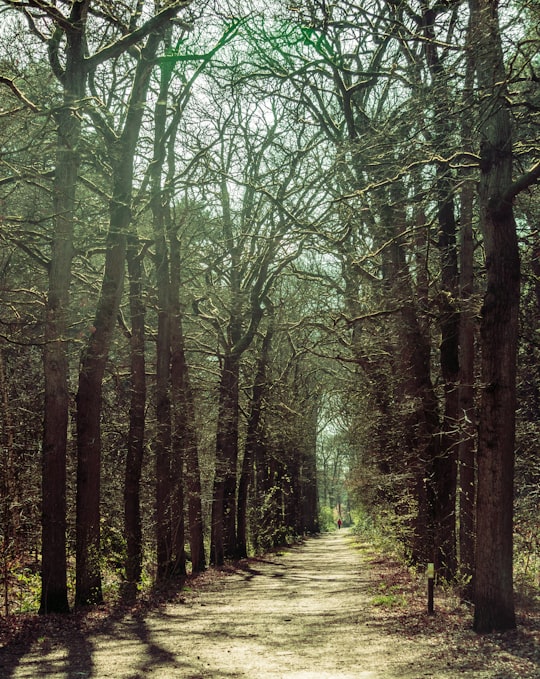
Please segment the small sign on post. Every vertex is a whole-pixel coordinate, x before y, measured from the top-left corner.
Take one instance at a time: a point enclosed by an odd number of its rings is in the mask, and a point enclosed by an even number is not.
[[[428,614],[432,615],[434,612],[434,588],[435,570],[434,563],[428,563],[426,574],[427,574],[428,586]]]

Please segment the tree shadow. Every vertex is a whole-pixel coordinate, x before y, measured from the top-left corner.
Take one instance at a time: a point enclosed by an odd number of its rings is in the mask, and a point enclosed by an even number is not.
[[[75,679],[82,679],[94,676],[95,666],[93,659],[94,645],[88,638],[104,635],[114,636],[114,626],[128,616],[141,621],[144,615],[161,608],[173,601],[178,601],[184,579],[169,582],[166,586],[156,587],[144,598],[134,596],[134,588],[125,588],[118,601],[108,609],[104,607],[80,609],[66,615],[44,615],[12,616],[2,619],[3,635],[8,640],[0,650],[0,678],[11,679],[23,663],[28,669],[24,676],[30,679],[60,675]],[[149,658],[168,657],[166,653],[154,645],[149,643]],[[134,629],[139,631],[141,641],[149,640],[140,621]],[[30,656],[32,660],[24,662],[25,656]],[[10,626],[14,628],[12,632],[8,632]]]
[[[33,659],[26,666],[28,671],[26,675],[30,678],[48,677],[60,674],[79,679],[92,676],[93,668],[93,646],[89,641],[76,616],[65,616],[50,615],[46,616],[32,616],[24,620],[18,631],[0,651],[0,676],[4,679],[11,679],[27,654]],[[66,649],[63,654],[60,649]]]

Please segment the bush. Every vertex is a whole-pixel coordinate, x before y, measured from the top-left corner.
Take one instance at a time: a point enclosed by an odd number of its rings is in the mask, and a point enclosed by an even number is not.
[[[334,518],[334,513],[332,508],[326,506],[319,509],[319,524],[321,532],[328,532],[334,530],[336,527],[336,522]]]

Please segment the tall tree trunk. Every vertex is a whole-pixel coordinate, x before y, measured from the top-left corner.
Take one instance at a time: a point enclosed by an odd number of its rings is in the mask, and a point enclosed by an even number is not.
[[[477,50],[477,75],[483,109],[481,113],[481,144],[479,206],[486,258],[487,280],[481,319],[482,379],[483,383],[479,426],[478,451],[477,543],[476,560],[474,629],[479,632],[514,628],[516,624],[513,595],[513,495],[516,389],[516,365],[520,284],[520,264],[515,222],[511,200],[505,195],[512,183],[512,133],[510,117],[505,99],[505,71],[498,21],[497,3],[490,0],[471,0],[471,7],[475,15],[475,43]]]
[[[170,577],[173,557],[171,507],[172,498],[171,459],[171,406],[169,390],[170,368],[170,347],[169,316],[168,311],[160,310],[158,314],[158,338],[156,350],[156,414],[157,428],[155,444],[156,468],[156,524],[157,580],[163,580]]]
[[[49,284],[45,322],[45,343],[43,357],[45,387],[44,411],[42,486],[42,560],[40,613],[66,613],[69,609],[67,594],[66,519],[66,456],[69,401],[68,378],[68,364],[66,334],[72,259],[76,189],[80,160],[78,144],[81,130],[81,117],[75,113],[85,93],[86,73],[84,67],[85,43],[84,36],[89,0],[73,4],[69,20],[69,28],[65,29],[66,45],[66,66],[63,74],[64,90],[64,102],[57,114],[57,139],[56,162],[53,192],[54,231],[49,272]],[[56,58],[54,50],[60,42],[60,29],[57,30],[50,46],[54,71]]]
[[[157,49],[161,41],[160,32],[152,32],[149,36],[138,63],[122,134],[113,144],[111,149],[112,159],[113,184],[104,274],[94,322],[94,331],[82,356],[77,397],[77,418],[78,450],[77,479],[76,604],[80,606],[102,602],[100,560],[100,492],[101,436],[100,426],[102,382],[123,288],[127,241],[127,234],[130,229],[134,155],[141,127],[147,91]]]
[[[111,228],[108,239],[104,276],[94,323],[94,330],[81,361],[77,399],[77,443],[78,447],[77,468],[76,600],[78,606],[102,603],[100,560],[100,486],[101,464],[101,429],[100,424],[102,401],[102,382],[123,288],[126,244],[125,231],[130,220],[128,203],[117,194],[111,212]]]
[[[238,449],[239,395],[239,358],[234,354],[228,353],[224,358],[219,389],[219,405],[216,442],[216,463],[213,493],[211,537],[211,564],[216,565],[223,565],[225,559],[236,557],[236,492]]]
[[[457,425],[459,414],[459,392],[458,388],[459,368],[459,316],[455,305],[458,292],[458,276],[454,206],[449,179],[446,175],[448,168],[439,168],[441,175],[438,180],[438,196],[439,246],[441,265],[441,307],[440,324],[441,334],[440,355],[441,373],[444,384],[444,412],[442,420],[441,450],[434,463],[436,493],[434,511],[436,552],[435,565],[440,575],[448,580],[454,579],[457,572],[456,514],[457,466],[458,438]]]
[[[156,411],[157,429],[155,441],[156,481],[156,538],[157,560],[157,579],[162,580],[170,577],[173,557],[172,538],[172,519],[171,515],[172,501],[171,454],[171,414],[170,391],[170,318],[168,304],[168,264],[166,254],[163,250],[163,244],[156,243],[156,277],[159,303],[156,355]]]
[[[206,566],[202,504],[201,499],[201,485],[195,417],[195,406],[186,356],[182,320],[182,313],[179,292],[181,285],[179,241],[173,230],[169,228],[169,238],[171,258],[171,293],[172,325],[171,332],[172,354],[173,409],[175,421],[174,429],[179,439],[179,445],[185,468],[185,490],[187,494],[190,552],[193,573],[202,572]]]
[[[460,559],[459,568],[461,580],[465,582],[461,595],[468,600],[472,600],[473,589],[475,538],[476,481],[476,445],[475,370],[475,312],[472,307],[474,288],[474,256],[473,221],[475,182],[470,169],[464,169],[461,174],[462,185],[460,215],[460,261],[459,296],[461,305],[459,334],[460,356],[459,397],[459,419],[458,478],[459,496],[458,500],[459,512],[459,551]],[[463,114],[461,122],[461,135],[464,149],[472,153],[474,150],[472,142],[473,121],[471,115],[473,108],[473,92],[475,61],[471,41],[473,37],[471,23],[475,18],[471,15],[469,19],[469,26],[467,40],[467,57],[463,101]]]
[[[441,334],[440,355],[441,373],[444,385],[444,409],[440,452],[434,460],[435,489],[434,504],[435,542],[436,547],[435,566],[441,576],[448,580],[454,579],[457,571],[456,528],[457,451],[458,442],[457,425],[459,414],[459,393],[458,388],[459,366],[459,318],[456,306],[458,291],[458,271],[456,241],[456,225],[451,170],[448,163],[439,162],[436,177],[441,275],[440,315],[439,320]],[[447,76],[436,40],[434,25],[437,18],[437,10],[424,7],[422,21],[425,39],[424,50],[432,78],[432,88],[434,92],[434,138],[435,152],[444,157],[450,154],[450,141],[453,135],[453,127]]]
[[[409,398],[414,406],[404,422],[408,448],[413,452],[409,462],[413,477],[411,491],[417,506],[412,528],[412,559],[419,563],[434,560],[437,551],[435,547],[435,520],[434,511],[436,490],[434,464],[439,454],[439,439],[440,425],[438,411],[438,404],[431,377],[431,348],[428,335],[422,323],[422,317],[415,302],[411,277],[400,231],[405,230],[405,217],[399,209],[388,207],[383,211],[386,215],[386,225],[392,239],[384,255],[386,283],[395,304],[400,307],[397,332],[396,363],[399,367],[398,398]],[[391,204],[400,205],[400,188],[396,186],[392,190]]]
[[[250,413],[248,420],[242,467],[238,488],[237,550],[239,558],[245,558],[248,554],[247,546],[248,542],[247,528],[248,520],[248,498],[251,481],[253,477],[254,464],[257,457],[257,450],[261,443],[262,434],[260,424],[266,387],[266,377],[268,369],[269,356],[274,327],[273,317],[271,317],[270,322],[263,340],[255,378],[253,386]]]
[[[171,405],[172,427],[171,450],[172,460],[171,469],[173,482],[172,495],[173,555],[173,575],[184,576],[186,572],[184,504],[185,492],[185,468],[189,457],[197,454],[194,418],[184,345],[183,329],[181,324],[179,292],[180,277],[175,265],[171,260],[170,267],[170,284],[169,293],[171,360]],[[172,260],[174,245],[170,244]],[[195,552],[201,545],[195,544]],[[196,559],[200,559],[200,554],[196,553]],[[169,234],[173,230],[169,227]]]
[[[460,419],[459,424],[460,440],[458,452],[459,462],[459,535],[460,573],[466,580],[463,595],[468,599],[472,598],[474,567],[476,488],[476,410],[474,401],[475,391],[474,383],[475,379],[474,369],[475,365],[475,311],[471,308],[474,276],[473,267],[474,249],[472,227],[473,205],[473,187],[469,179],[462,189],[461,210],[460,285],[460,298],[462,307],[460,315],[460,362],[459,399]]]
[[[166,212],[168,208],[167,199],[163,192],[161,179],[165,154],[164,138],[167,114],[168,91],[173,67],[168,61],[160,66],[160,87],[154,110],[154,149],[152,161],[149,171],[150,178],[151,202],[155,247],[155,270],[158,307],[158,322],[156,356],[156,409],[157,431],[155,442],[156,476],[156,525],[157,579],[162,580],[172,576],[174,569],[174,554],[173,539],[178,537],[178,532],[182,527],[179,522],[181,517],[176,515],[173,527],[174,489],[178,489],[177,480],[173,478],[171,406],[171,323],[169,258],[166,235]],[[180,469],[174,469],[174,473],[180,473]]]
[[[318,508],[318,490],[316,456],[318,415],[317,398],[313,396],[308,396],[305,412],[306,425],[303,436],[302,486],[301,519],[302,533],[314,534],[319,532]]]
[[[174,477],[178,487],[176,507],[181,521],[182,555],[184,550],[183,544],[185,537],[183,507],[185,494],[187,495],[188,525],[192,573],[202,572],[206,568],[205,557],[200,474],[198,459],[198,450],[193,399],[185,353],[184,340],[178,300],[173,300],[173,307],[171,336],[172,348],[172,364],[171,368],[173,420],[173,457],[177,462],[179,478]],[[172,288],[176,291],[174,283],[176,276],[172,275]]]
[[[142,471],[144,444],[146,396],[145,355],[145,310],[142,294],[142,275],[141,256],[138,252],[138,240],[135,235],[131,234],[128,241],[127,258],[129,278],[129,302],[131,318],[130,353],[131,398],[129,418],[129,426],[125,473],[124,498],[124,520],[126,540],[126,580],[133,595],[141,578],[143,553],[140,501],[140,482]]]
[[[172,425],[171,450],[172,454],[171,473],[172,478],[171,501],[172,547],[172,553],[171,572],[174,577],[182,577],[186,575],[185,532],[184,503],[184,447],[183,443],[184,419],[183,415],[178,416],[178,411],[173,415]],[[172,356],[171,377],[173,382],[180,372],[181,367]]]

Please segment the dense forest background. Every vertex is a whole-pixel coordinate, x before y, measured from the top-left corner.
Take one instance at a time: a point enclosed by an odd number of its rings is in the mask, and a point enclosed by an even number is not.
[[[514,579],[539,588],[540,231],[539,214],[540,6],[533,0],[303,0],[299,3],[197,2],[0,0],[0,397],[0,574],[4,614],[38,605],[43,614],[99,603],[119,587],[133,597],[141,586],[200,571],[335,525],[338,516],[393,538],[411,564],[434,562],[440,577],[457,584],[474,603],[477,631],[515,627]]]

